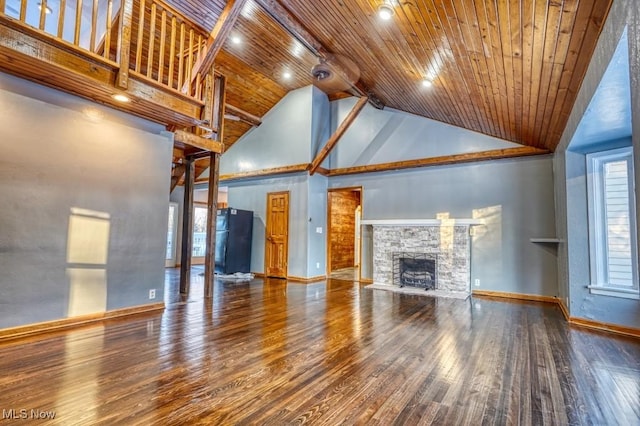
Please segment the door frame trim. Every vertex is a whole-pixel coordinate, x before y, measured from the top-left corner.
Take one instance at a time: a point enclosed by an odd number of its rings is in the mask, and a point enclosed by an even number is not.
[[[266,195],[265,222],[265,228],[264,251],[264,265],[263,269],[265,277],[269,277],[267,272],[268,258],[267,245],[268,241],[267,238],[269,226],[269,204],[268,200],[270,195],[274,195],[287,194],[288,201],[287,204],[287,260],[285,274],[283,278],[288,279],[288,269],[289,264],[288,260],[289,250],[289,242],[290,238],[289,231],[290,213],[290,209],[291,191],[286,190],[284,191],[267,192]],[[280,278],[279,276],[274,278]]]
[[[348,191],[359,191],[360,193],[361,219],[364,214],[363,202],[364,198],[364,190],[363,186],[353,186],[349,187],[345,187],[329,188],[327,191],[327,202],[326,249],[326,259],[325,266],[327,279],[329,278],[331,273],[331,207],[331,203],[330,192]],[[362,235],[359,242],[360,248],[359,253],[360,255],[358,273],[358,281],[361,281],[362,263]]]

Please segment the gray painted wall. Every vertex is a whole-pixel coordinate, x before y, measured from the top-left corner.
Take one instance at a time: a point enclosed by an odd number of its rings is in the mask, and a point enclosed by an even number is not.
[[[556,271],[556,250],[553,246],[531,243],[528,239],[536,237],[553,237],[555,233],[552,164],[552,157],[544,156],[452,166],[433,167],[413,170],[338,177],[332,177],[329,182],[329,188],[363,186],[363,218],[368,219],[424,219],[435,218],[438,213],[449,213],[451,218],[484,218],[487,225],[477,227],[472,243],[472,281],[481,280],[478,289],[548,296],[557,296]]]
[[[625,26],[628,25],[630,76],[631,75],[632,140],[635,153],[635,164],[636,182],[640,181],[640,135],[640,62],[640,11],[635,0],[614,0],[613,4],[597,45],[595,52],[584,79],[566,127],[554,156],[554,167],[558,177],[555,182],[557,212],[556,216],[558,237],[564,242],[559,245],[558,267],[559,273],[559,293],[569,301],[568,306],[571,316],[637,328],[640,323],[640,305],[638,301],[605,296],[591,295],[585,287],[589,272],[589,265],[585,258],[586,213],[583,209],[586,203],[586,178],[583,174],[583,156],[567,151],[568,147],[614,53]],[[636,183],[636,205],[640,208],[639,185]],[[640,215],[640,209],[635,209]]]
[[[106,271],[106,309],[110,310],[161,301],[164,284],[164,264],[172,142],[169,136],[161,135],[162,127],[54,90],[0,73],[0,149],[0,195],[4,203],[0,218],[0,328],[16,326],[68,317],[70,302],[70,278],[67,252],[72,208],[80,208],[107,213],[109,226],[107,260],[97,268]],[[147,296],[150,288],[157,289],[158,298],[151,302]],[[91,235],[83,235],[89,243],[93,242]]]
[[[512,148],[522,146],[507,141],[389,108],[378,110],[367,104],[342,138],[325,163],[333,168],[338,168],[442,156],[496,149]],[[332,116],[332,128],[336,129],[357,101],[356,97],[331,102]]]
[[[255,211],[252,251],[252,272],[264,273],[264,257],[266,214],[266,198],[268,192],[290,191],[289,256],[289,276],[306,278],[324,275],[326,267],[326,200],[327,178],[319,175],[311,176],[304,173],[296,175],[222,184],[229,187],[228,206]],[[289,93],[263,118],[263,124],[239,140],[221,158],[221,174],[250,170],[257,170],[311,162],[316,153],[328,139],[330,130],[329,121],[330,108],[327,96],[312,85]],[[322,233],[317,233],[315,228],[322,228]]]
[[[312,113],[313,103],[314,87],[310,86],[290,92],[263,117],[263,121],[260,126],[252,129],[231,147],[222,157],[220,168],[220,174],[230,174],[244,171],[257,170],[311,162]]]
[[[289,239],[288,276],[307,277],[308,254],[308,229],[309,225],[308,198],[309,190],[307,174],[296,175],[231,183],[225,183],[229,188],[229,205],[235,208],[254,211],[251,272],[264,273],[266,214],[266,208],[267,192],[290,191]]]
[[[331,135],[331,108],[330,103],[326,94],[313,86],[312,87],[312,114],[310,150],[310,159],[314,159],[316,155],[324,145]]]
[[[307,230],[308,236],[307,277],[315,277],[325,275],[326,271],[326,255],[327,251],[326,246],[327,218],[327,197],[328,181],[327,177],[318,174],[308,177],[308,211],[309,218]],[[320,229],[321,233],[316,232]]]

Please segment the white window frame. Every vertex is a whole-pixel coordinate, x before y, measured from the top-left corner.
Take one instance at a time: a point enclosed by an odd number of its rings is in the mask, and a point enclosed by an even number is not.
[[[169,215],[171,215],[173,210],[173,228],[171,231],[171,233],[167,232],[167,246],[171,245],[171,249],[170,258],[166,254],[167,250],[165,248],[165,267],[175,267],[177,262],[176,258],[177,256],[177,241],[178,219],[179,212],[178,211],[178,203],[170,202]]]
[[[591,293],[602,295],[634,299],[640,299],[638,276],[637,249],[637,235],[634,188],[633,152],[631,147],[617,149],[587,154],[588,198],[590,261],[591,283],[588,287]],[[633,288],[619,286],[609,283],[608,277],[606,219],[604,199],[604,168],[606,163],[625,160],[627,165],[630,219],[631,260]]]

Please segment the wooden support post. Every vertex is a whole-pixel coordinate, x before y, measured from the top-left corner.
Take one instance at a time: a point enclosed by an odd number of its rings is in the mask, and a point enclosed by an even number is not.
[[[116,78],[116,87],[126,90],[128,88],[129,68],[131,41],[131,34],[133,15],[133,0],[123,0],[120,11],[119,28],[119,34],[116,58],[120,68]]]
[[[204,289],[204,297],[209,298],[213,297],[213,287],[215,276],[215,250],[216,242],[217,208],[219,173],[219,154],[212,152],[210,157],[207,214],[207,228],[206,241],[205,264]]]
[[[224,147],[224,118],[225,112],[226,90],[226,77],[220,75],[215,77],[214,88],[214,96],[213,119],[212,127],[215,129],[216,135],[216,140],[220,142]]]
[[[213,115],[215,100],[214,83],[214,79],[213,72],[206,74],[205,81],[205,87],[204,100],[205,104],[203,109],[201,118],[204,124],[211,126],[214,121],[213,119]]]
[[[170,188],[170,193],[172,193],[175,188],[184,174],[186,169],[184,164],[180,164],[173,168],[172,172]]]
[[[311,176],[313,175],[350,126],[368,101],[368,97],[361,97],[354,106],[342,123],[338,127],[335,132],[316,156],[311,164],[309,172]]]
[[[217,203],[219,179],[219,162],[220,154],[215,152],[211,152],[209,164],[207,233],[205,260],[205,269],[204,298],[211,298],[213,295],[213,285],[215,277],[215,257]],[[214,84],[213,125],[216,129],[216,138],[221,144],[224,136],[224,121],[226,90],[226,78],[223,76],[216,76]]]
[[[181,259],[180,286],[180,293],[184,294],[188,294],[190,285],[191,263],[192,255],[193,223],[193,213],[194,167],[194,162],[192,158],[187,157],[185,163],[185,175],[184,194],[183,217],[182,236]]]

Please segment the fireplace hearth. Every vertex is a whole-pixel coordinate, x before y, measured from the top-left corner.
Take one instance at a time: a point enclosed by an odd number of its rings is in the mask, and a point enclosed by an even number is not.
[[[401,252],[393,252],[393,284],[402,287],[408,286],[422,288],[426,290],[433,290],[437,288],[437,257],[435,254],[423,253]]]

